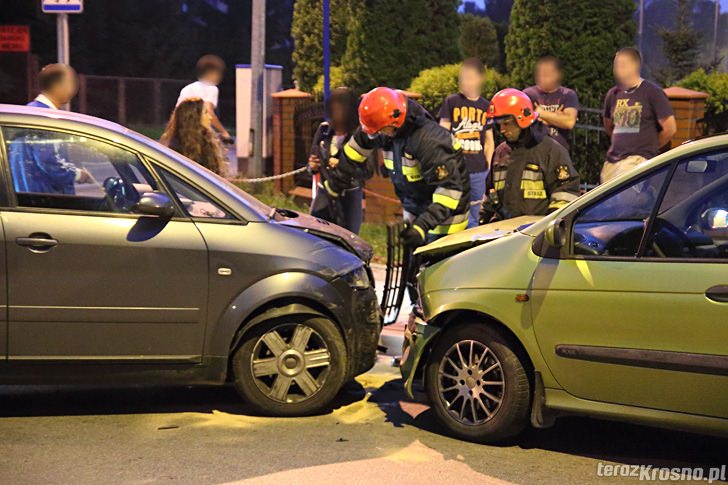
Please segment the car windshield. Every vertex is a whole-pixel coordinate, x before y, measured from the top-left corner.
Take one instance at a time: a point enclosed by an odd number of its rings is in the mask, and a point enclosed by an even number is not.
[[[256,212],[263,218],[269,218],[273,212],[273,208],[257,199],[223,177],[205,169],[195,162],[175,151],[139,133],[129,130],[128,134],[147,144],[151,141],[154,148],[159,151],[183,163],[198,172],[205,177],[238,197],[252,210]]]

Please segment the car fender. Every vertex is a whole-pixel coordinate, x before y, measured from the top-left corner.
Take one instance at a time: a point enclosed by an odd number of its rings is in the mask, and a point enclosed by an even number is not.
[[[439,325],[444,330],[450,325],[461,323],[463,320],[453,320],[452,315],[462,312],[478,315],[475,319],[480,318],[484,321],[488,321],[497,326],[503,327],[515,337],[525,350],[536,372],[540,372],[545,386],[549,388],[560,388],[547,366],[541,354],[533,329],[529,303],[516,303],[515,298],[516,291],[512,289],[490,289],[484,294],[482,289],[459,289],[450,291],[445,290],[433,292],[428,295],[432,312],[428,319],[435,325]],[[441,331],[432,341],[429,345],[434,345],[435,341],[445,332]],[[519,315],[515,320],[512,315]]]
[[[346,325],[349,319],[345,317],[345,303],[342,297],[330,282],[314,274],[301,272],[285,272],[269,276],[258,281],[241,291],[227,306],[223,314],[217,322],[211,322],[212,330],[207,341],[207,354],[227,357],[242,325],[245,324],[245,330],[254,322],[260,323],[255,312],[277,301],[281,301],[281,306],[285,307],[293,303],[297,303],[301,305],[288,308],[292,310],[318,311],[328,317],[332,317],[338,325]],[[342,328],[348,348],[347,329]]]
[[[244,324],[240,326],[232,342],[230,348],[235,349],[240,343],[242,336],[250,329],[266,321],[293,314],[296,315],[304,315],[312,317],[316,317],[331,318],[323,312],[317,310],[306,304],[300,303],[290,303],[279,306],[272,306],[261,312],[246,320]]]

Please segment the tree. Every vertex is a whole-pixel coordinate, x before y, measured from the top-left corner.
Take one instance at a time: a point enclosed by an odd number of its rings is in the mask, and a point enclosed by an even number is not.
[[[387,0],[354,0],[352,11],[357,13],[350,20],[346,51],[342,59],[345,83],[360,92],[366,91],[377,85],[385,85],[393,87],[406,87],[422,69],[461,60],[461,51],[459,37],[459,16],[456,11],[460,0],[401,0],[394,2]]]
[[[461,18],[460,38],[464,56],[467,57],[475,57],[481,59],[485,65],[491,67],[498,66],[500,58],[500,54],[496,29],[488,17],[482,17],[470,14],[463,14]]]
[[[294,45],[292,56],[294,63],[293,76],[299,83],[301,89],[305,91],[311,91],[316,83],[317,79],[323,72],[323,0],[296,0],[294,7],[291,29]],[[331,0],[330,13],[331,64],[338,65],[346,48],[347,29],[351,15],[352,0]]]
[[[634,44],[635,24],[633,17],[635,6],[634,0],[550,0],[546,2],[539,0],[515,0],[511,16],[509,31],[506,37],[506,55],[509,72],[516,86],[523,87],[532,83],[533,66],[539,57],[548,54],[557,56],[564,64],[565,83],[576,90],[582,100],[598,106],[603,95],[613,83],[612,58],[619,48]]]
[[[670,83],[677,79],[681,79],[695,70],[699,63],[699,56],[701,36],[692,26],[691,15],[694,4],[693,0],[672,0],[676,8],[675,29],[662,28],[659,32],[663,47],[663,51],[669,64],[669,68],[663,77],[665,83]]]

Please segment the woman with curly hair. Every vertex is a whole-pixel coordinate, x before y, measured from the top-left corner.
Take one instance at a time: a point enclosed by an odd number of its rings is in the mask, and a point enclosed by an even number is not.
[[[211,128],[211,115],[203,100],[199,98],[189,98],[182,101],[176,108],[171,117],[168,125],[160,140],[162,144],[195,161],[204,167],[220,175],[225,175],[226,163],[222,149]]]

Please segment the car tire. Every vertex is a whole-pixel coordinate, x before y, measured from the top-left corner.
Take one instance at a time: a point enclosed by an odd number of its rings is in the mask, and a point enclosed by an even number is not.
[[[347,362],[346,348],[341,334],[337,326],[328,318],[292,315],[263,322],[246,332],[232,359],[232,368],[236,388],[243,398],[261,414],[276,416],[302,416],[316,413],[330,403],[342,386],[346,376]]]
[[[481,324],[465,324],[444,332],[435,345],[426,365],[426,393],[439,422],[443,424],[449,434],[465,440],[483,443],[494,443],[506,441],[515,437],[527,426],[531,400],[531,384],[523,363],[513,347],[503,335],[491,327]]]

